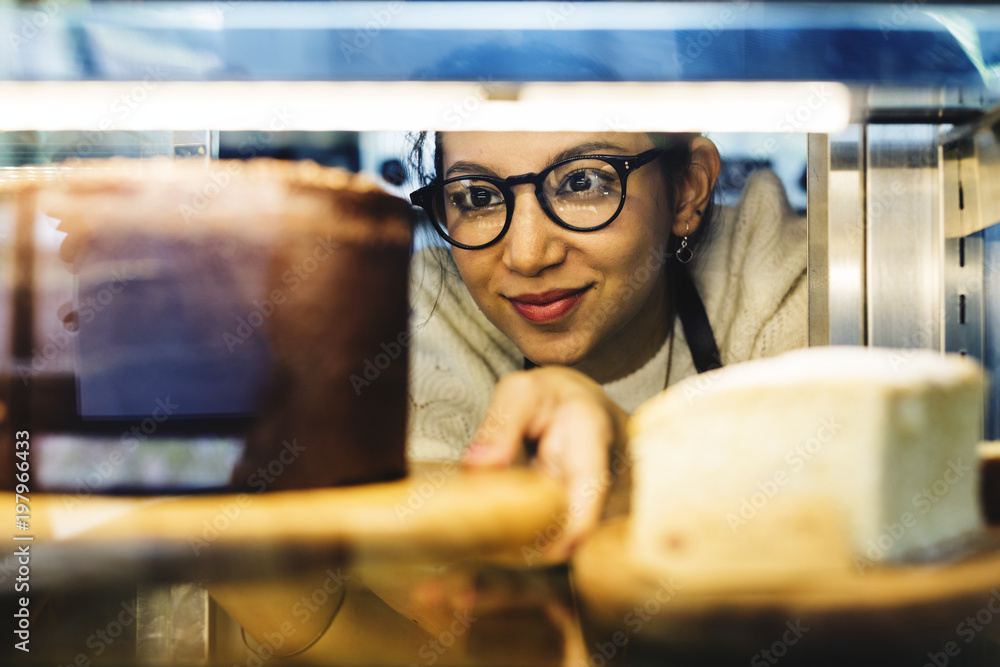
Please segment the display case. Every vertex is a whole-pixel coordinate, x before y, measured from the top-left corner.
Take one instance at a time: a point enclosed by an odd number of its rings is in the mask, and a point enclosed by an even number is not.
[[[995,387],[1000,386],[1000,223],[996,105],[1000,100],[1000,9],[990,4],[723,2],[264,2],[88,3],[67,1],[0,5],[0,443],[4,486],[14,489],[15,435],[31,423],[32,437],[48,437],[45,482],[70,506],[83,498],[147,484],[146,493],[165,489],[148,471],[179,466],[165,475],[185,492],[204,492],[228,478],[243,442],[233,423],[166,425],[143,451],[145,467],[112,466],[114,474],[90,485],[87,475],[116,453],[119,430],[136,412],[96,424],[73,389],[46,390],[52,375],[72,375],[78,391],[100,390],[104,379],[80,378],[82,348],[60,309],[80,285],[61,260],[59,220],[8,204],[20,181],[45,171],[48,179],[79,159],[113,156],[204,160],[302,156],[364,172],[398,195],[418,184],[406,161],[407,131],[504,130],[706,132],[724,149],[720,202],[734,204],[750,172],[760,167],[777,170],[795,207],[808,218],[809,345],[863,345],[960,353],[981,361]],[[333,601],[342,567],[354,567],[390,600],[399,566],[373,541],[362,542],[371,552],[330,553],[337,545],[260,543],[247,554],[217,549],[199,558],[199,548],[144,539],[116,551],[93,544],[40,550],[32,566],[32,590],[49,599],[37,627],[63,627],[63,637],[33,639],[31,654],[3,649],[14,664],[284,664],[279,645],[254,643],[197,582],[258,582],[331,563],[316,595]],[[471,628],[456,615],[424,635],[387,621],[388,605],[352,621],[366,645],[338,654],[334,639],[288,659],[288,664],[657,664],[665,655],[687,665],[757,657],[744,649],[784,622],[734,625],[703,653],[676,652],[628,625],[618,634],[580,615],[567,569],[446,568],[427,561],[408,576],[437,596],[456,580],[486,584],[479,592],[514,591],[512,608],[479,608],[489,619],[467,653],[447,649]],[[843,643],[847,652],[866,650],[884,665],[937,655],[910,632],[889,622],[884,645]],[[948,664],[988,665],[1000,660],[996,621],[958,658]],[[523,497],[539,499],[538,526],[561,509],[541,482],[532,479]],[[1000,438],[1000,391],[988,392],[983,440]],[[11,599],[18,563],[8,555],[0,564],[1,599]],[[808,665],[845,657],[824,645],[808,653]],[[139,506],[111,503],[100,512],[122,517]],[[221,396],[250,381],[234,373],[232,385],[212,389]],[[924,621],[928,605],[899,618]],[[64,421],[50,415],[78,410]]]

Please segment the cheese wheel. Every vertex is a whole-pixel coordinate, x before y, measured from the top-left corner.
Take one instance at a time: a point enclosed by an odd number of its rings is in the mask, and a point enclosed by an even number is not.
[[[969,359],[927,351],[831,347],[792,351],[778,357],[731,366],[687,379],[651,399],[634,414],[629,426],[634,482],[630,541],[636,559],[647,564],[695,569],[750,569],[785,564],[824,566],[853,562],[863,571],[867,565],[931,557],[944,543],[981,528],[977,488],[976,448],[982,425],[983,385],[981,369]]]

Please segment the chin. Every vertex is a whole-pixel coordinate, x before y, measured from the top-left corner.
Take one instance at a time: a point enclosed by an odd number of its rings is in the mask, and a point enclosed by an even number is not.
[[[581,362],[586,356],[587,349],[577,342],[561,341],[557,339],[548,341],[533,341],[529,344],[518,345],[519,349],[523,355],[538,365],[554,365],[573,366]]]

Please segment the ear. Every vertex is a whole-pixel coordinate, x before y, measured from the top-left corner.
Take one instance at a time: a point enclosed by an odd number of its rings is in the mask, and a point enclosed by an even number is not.
[[[706,209],[721,168],[721,161],[719,153],[713,142],[704,137],[695,137],[691,143],[692,158],[690,168],[679,185],[676,201],[673,232],[677,236],[684,236],[694,233],[701,221],[702,214]]]

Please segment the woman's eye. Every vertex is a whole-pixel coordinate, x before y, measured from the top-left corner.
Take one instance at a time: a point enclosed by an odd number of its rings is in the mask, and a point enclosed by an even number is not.
[[[598,190],[604,190],[609,179],[599,169],[580,169],[566,176],[556,194],[562,195],[576,193],[591,193]]]
[[[487,208],[503,204],[503,199],[499,192],[491,188],[479,186],[471,186],[451,193],[450,200],[453,206],[462,210],[474,210]]]
[[[569,185],[572,190],[577,192],[584,191],[591,188],[593,185],[593,181],[591,176],[582,172],[573,175],[569,181]]]
[[[469,191],[469,198],[473,206],[478,207],[482,207],[489,206],[493,201],[493,197],[491,192],[484,188],[471,188]]]

